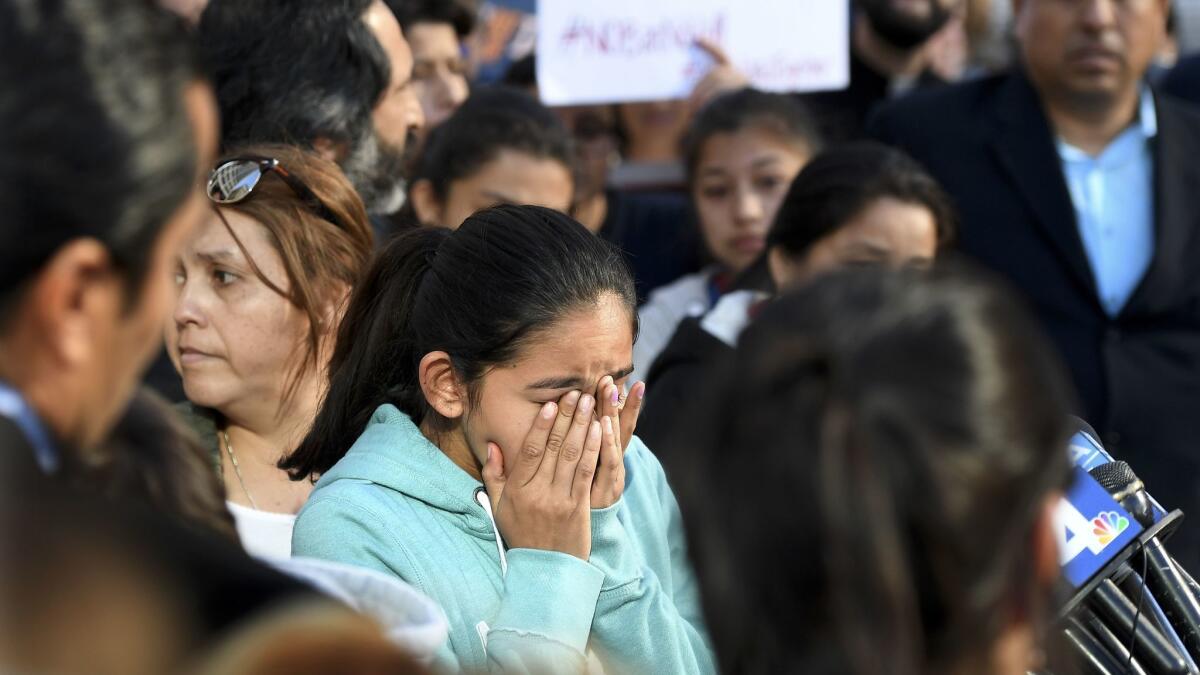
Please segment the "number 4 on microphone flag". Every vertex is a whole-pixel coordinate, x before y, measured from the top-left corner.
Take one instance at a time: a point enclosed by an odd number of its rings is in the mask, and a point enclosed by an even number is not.
[[[1132,542],[1144,530],[1133,517],[1112,498],[1106,490],[1081,468],[1075,468],[1072,486],[1056,508],[1054,522],[1063,576],[1076,588],[1083,586]]]

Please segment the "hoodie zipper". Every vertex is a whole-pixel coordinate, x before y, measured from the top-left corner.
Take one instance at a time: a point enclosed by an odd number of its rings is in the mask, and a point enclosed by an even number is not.
[[[502,569],[502,575],[506,577],[507,571],[507,565],[505,549],[502,539],[495,521],[489,499],[484,488],[481,487],[476,489],[474,494],[475,500],[484,510],[492,526]]]
[[[475,501],[483,508],[492,526],[501,563],[502,575],[507,576],[507,564],[504,544],[496,524],[488,496],[484,487],[478,487],[474,493]],[[587,661],[587,673],[603,675],[605,671],[590,647],[585,650],[585,657]],[[481,621],[475,626],[484,649],[486,653],[490,628],[486,622]]]

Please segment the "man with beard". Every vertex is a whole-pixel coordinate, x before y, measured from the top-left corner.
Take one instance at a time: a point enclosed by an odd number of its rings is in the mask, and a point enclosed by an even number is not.
[[[958,240],[961,250],[1002,274],[1025,293],[1067,363],[1080,396],[1081,412],[1101,433],[1109,450],[1134,466],[1152,494],[1166,506],[1200,518],[1200,415],[1200,276],[1195,268],[1200,252],[1200,180],[1194,161],[1200,154],[1200,116],[1188,105],[1155,93],[1144,77],[1164,39],[1170,0],[1012,0],[1020,62],[1009,74],[911,96],[882,110],[872,123],[872,133],[905,149],[927,167],[955,199],[962,217]],[[1174,553],[1192,570],[1200,563],[1200,528],[1183,526],[1170,543]]]
[[[850,61],[850,85],[844,90],[813,93],[802,97],[815,115],[823,135],[830,144],[862,137],[866,119],[878,103],[913,89],[940,85],[946,83],[929,69],[928,43],[949,21],[961,0],[856,0],[852,27]]]
[[[199,30],[200,49],[215,85],[222,118],[222,145],[227,149],[256,142],[283,142],[308,147],[337,162],[357,189],[379,230],[386,230],[386,217],[405,203],[405,170],[411,137],[425,122],[412,82],[413,56],[395,17],[382,0],[350,0],[342,3],[325,0],[213,0],[202,14]]]

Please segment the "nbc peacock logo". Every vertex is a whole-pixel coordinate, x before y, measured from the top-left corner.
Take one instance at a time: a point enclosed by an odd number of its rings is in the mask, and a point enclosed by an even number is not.
[[[1113,511],[1099,513],[1092,521],[1093,533],[1102,547],[1106,546],[1130,526],[1129,519]]]

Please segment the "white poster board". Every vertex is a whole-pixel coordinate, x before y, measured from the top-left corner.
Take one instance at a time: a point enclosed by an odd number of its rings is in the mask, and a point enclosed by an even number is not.
[[[846,0],[537,0],[537,77],[542,100],[550,106],[686,98],[694,85],[712,67],[711,59],[693,43],[702,36],[722,47],[738,69],[747,75],[755,87],[772,91],[806,91],[844,88],[849,83],[849,9]]]

